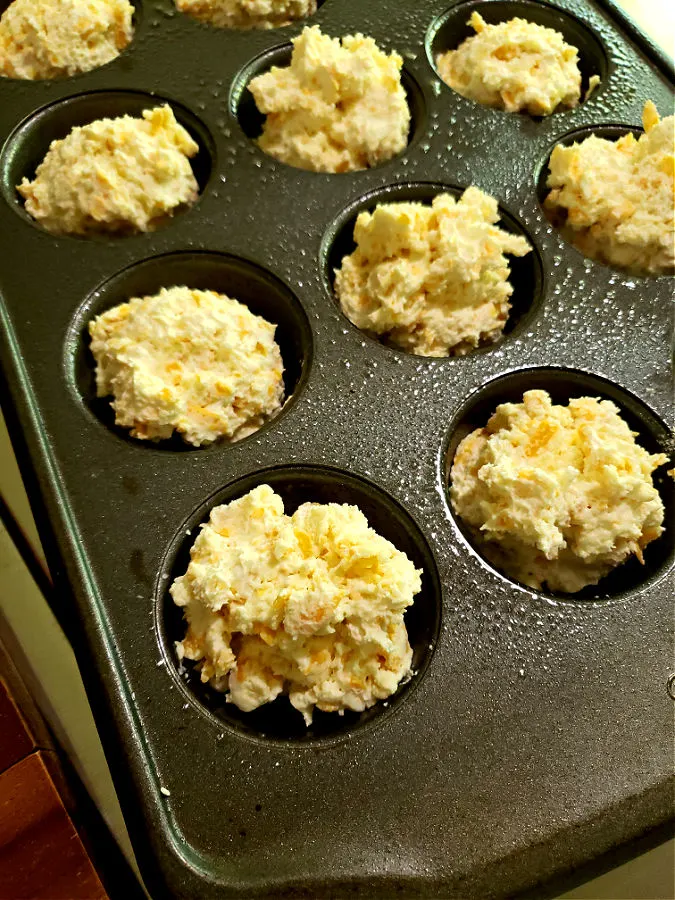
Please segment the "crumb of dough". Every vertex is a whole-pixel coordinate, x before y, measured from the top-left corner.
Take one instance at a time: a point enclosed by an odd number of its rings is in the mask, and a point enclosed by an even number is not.
[[[634,436],[613,402],[589,397],[570,399],[568,406],[554,405],[546,391],[532,390],[524,394],[522,403],[502,403],[484,428],[475,430],[460,443],[452,466],[450,495],[454,511],[470,528],[487,557],[510,577],[532,588],[573,593],[595,583],[633,555],[642,562],[644,548],[663,533],[664,503],[652,481],[652,472],[667,461],[665,454],[651,454],[637,444]]]
[[[515,113],[522,112],[545,117],[560,108],[574,108],[580,100],[581,76],[578,66],[578,52],[576,48],[565,43],[562,35],[555,30],[518,18],[492,25],[485,22],[478,12],[473,12],[468,24],[476,31],[476,35],[467,39],[455,50],[438,55],[436,62],[439,73],[444,82],[463,96],[485,105]]]
[[[290,165],[319,172],[337,173],[365,169],[390,159],[406,147],[410,122],[410,114],[401,78],[402,59],[397,53],[385,54],[372,38],[358,34],[337,39],[326,36],[315,26],[305,28],[300,36],[294,39],[291,63],[287,68],[275,67],[253,79],[249,85],[259,111],[267,116],[258,144],[264,152]]]
[[[600,84],[601,82],[600,76],[594,75],[590,77],[588,85],[584,97],[584,101],[589,100]]]
[[[643,114],[644,133],[637,140],[631,132],[615,141],[593,136],[569,146],[557,145],[551,154],[547,187],[551,189],[544,203],[547,212],[566,238],[585,255],[601,262],[641,274],[661,274],[675,272],[674,178],[675,170],[675,116],[669,116],[661,121],[653,101],[646,101]]]
[[[176,432],[192,445],[199,446],[224,438],[237,440],[252,433],[281,408],[284,390],[282,357],[274,336],[276,326],[254,314],[243,304],[220,293],[176,286],[145,297],[132,299],[103,313],[90,322],[91,350],[96,362],[97,395],[101,397],[112,395],[116,425],[129,429],[134,438],[154,440],[168,439]]]
[[[223,28],[249,29],[254,28],[270,29],[287,25],[294,21],[309,17],[315,13],[317,8],[316,0],[175,0],[178,10],[206,23]]]
[[[265,483],[235,501],[214,508],[191,548],[191,561],[185,574],[176,579],[170,589],[174,602],[184,610],[188,633],[177,645],[179,657],[198,662],[202,680],[227,693],[227,700],[248,713],[284,693],[310,725],[314,708],[329,712],[361,711],[390,696],[411,672],[412,655],[403,616],[421,587],[421,574],[405,554],[371,528],[356,505],[304,503],[291,515],[285,514],[282,499]]]
[[[335,291],[345,314],[358,327],[401,349],[424,356],[443,356],[466,353],[480,344],[496,340],[502,333],[510,307],[509,299],[513,290],[508,278],[510,272],[505,253],[523,256],[532,250],[524,237],[512,234],[498,227],[499,213],[497,201],[477,188],[469,187],[458,200],[446,193],[437,195],[430,206],[419,203],[392,203],[378,205],[373,212],[360,212],[354,228],[355,251],[343,259],[335,274]]]
[[[98,233],[116,234],[152,231],[182,206],[192,205],[197,200],[199,188],[188,159],[198,152],[198,145],[177,121],[171,108],[166,105],[142,112],[142,119],[127,115],[112,119],[101,119],[73,129],[64,139],[52,142],[32,181],[24,178],[17,189],[24,199],[27,212],[47,230],[57,234],[88,235]]]
[[[13,0],[0,18],[0,76],[28,80],[57,78],[87,72],[114,60],[130,42],[133,34],[133,6],[126,0]]]

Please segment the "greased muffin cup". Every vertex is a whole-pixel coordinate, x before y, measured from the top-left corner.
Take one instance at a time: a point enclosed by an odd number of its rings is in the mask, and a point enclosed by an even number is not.
[[[457,3],[326,0],[309,22],[266,31],[227,31],[196,22],[167,0],[136,4],[134,40],[116,60],[88,74],[49,82],[0,81],[0,232],[3,404],[75,644],[144,876],[154,896],[196,897],[370,896],[453,897],[509,896],[561,873],[667,820],[671,767],[670,630],[673,566],[672,479],[658,472],[669,529],[646,549],[644,567],[632,564],[582,595],[559,597],[526,589],[492,569],[452,514],[447,491],[453,452],[466,430],[483,424],[498,403],[538,387],[559,402],[584,394],[614,399],[646,449],[671,453],[671,279],[635,277],[584,258],[548,222],[539,201],[550,149],[571,136],[638,128],[645,99],[670,112],[673,77],[667,62],[607,0]],[[425,587],[408,614],[415,673],[398,694],[361,715],[321,718],[310,731],[274,714],[251,719],[207,690],[173,652],[183,624],[167,590],[210,508],[264,482],[287,498],[360,504],[372,525],[424,570]],[[192,450],[177,442],[138,442],[114,427],[107,403],[96,398],[85,326],[91,317],[124,300],[178,283],[226,292],[277,325],[288,401],[280,414],[242,442]],[[458,358],[420,358],[374,341],[348,322],[334,296],[331,273],[352,244],[349,226],[358,212],[386,199],[429,200],[442,190],[457,194],[473,183],[499,200],[503,226],[526,236],[534,250],[513,264],[513,310],[501,341]],[[334,37],[361,31],[402,56],[412,123],[407,149],[374,169],[332,176],[294,169],[266,156],[253,141],[261,125],[245,89],[250,77],[288,59],[289,42],[308,23]],[[154,232],[111,239],[52,236],[27,217],[14,185],[31,176],[51,141],[77,124],[166,102],[197,141],[199,200]],[[542,120],[485,109],[442,84],[431,61],[460,32],[474,7],[488,21],[520,15],[551,26],[562,19],[583,34],[584,67],[600,66],[603,82],[585,103]]]

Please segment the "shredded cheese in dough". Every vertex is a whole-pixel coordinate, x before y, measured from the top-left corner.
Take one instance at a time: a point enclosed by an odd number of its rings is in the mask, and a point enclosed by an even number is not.
[[[477,34],[467,39],[455,50],[438,55],[436,62],[441,79],[457,92],[486,106],[503,109],[509,112],[523,112],[539,116],[549,115],[560,108],[574,108],[580,100],[581,76],[578,66],[578,50],[565,43],[562,35],[555,30],[518,18],[496,24],[487,24],[478,12],[474,12],[468,22]],[[599,80],[594,76],[593,88]]]
[[[554,405],[546,391],[532,390],[524,394],[522,403],[501,403],[485,428],[475,430],[460,443],[451,470],[451,501],[455,512],[473,531],[486,556],[515,580],[532,587],[572,593],[594,584],[634,554],[641,561],[644,548],[663,533],[664,506],[652,479],[652,472],[667,461],[665,454],[650,454],[636,443],[635,437],[611,401],[585,397],[570,400],[568,406]]]
[[[249,712],[285,693],[310,725],[314,708],[329,712],[360,711],[391,695],[410,672],[412,653],[402,615],[421,587],[420,573],[406,556],[374,531],[359,508],[345,504],[304,503],[291,515],[285,514],[282,499],[265,483],[233,502],[215,508],[194,543],[187,572],[175,580],[170,590],[175,603],[183,608],[188,625],[186,637],[178,645],[179,656],[199,662],[202,680],[227,693],[227,700]]]
[[[133,33],[133,6],[126,0],[13,0],[0,18],[0,76],[28,80],[57,78],[86,72],[110,62],[130,43]]]
[[[335,274],[335,289],[343,311],[357,327],[382,338],[393,345],[420,355],[437,356],[465,353],[482,343],[497,340],[507,320],[513,288],[508,280],[509,268],[505,253],[523,256],[532,250],[525,238],[508,233],[496,225],[500,215],[496,200],[474,187],[469,187],[457,202],[450,194],[438,194],[429,207],[419,203],[395,203],[378,205],[373,212],[363,212],[358,216],[354,231],[355,251],[344,259]]]
[[[545,207],[566,238],[584,254],[599,261],[640,273],[652,274],[671,273],[675,270],[674,177],[675,173],[675,117],[671,116],[661,120],[654,104],[648,100],[643,111],[644,134],[637,139],[630,133],[616,141],[591,136],[570,146],[557,145],[551,154],[547,184],[551,190],[545,201]]]
[[[199,20],[218,27],[243,29],[258,28],[267,29],[287,25],[294,21],[308,17],[316,12],[317,5],[316,0],[175,0],[177,8]]]
[[[32,181],[24,178],[17,189],[24,199],[27,212],[47,230],[59,234],[87,235],[97,233],[124,233],[152,231],[179,207],[194,204],[198,195],[198,185],[189,161],[198,151],[198,145],[177,121],[171,108],[165,105],[143,112],[141,119],[126,115],[118,118],[97,120],[87,125],[75,128],[63,139],[52,142]]]
[[[95,358],[98,396],[114,395],[115,423],[130,430],[135,438],[152,440],[167,439],[176,431],[189,443],[198,447],[224,437],[235,441],[257,430],[269,416],[279,410],[283,399],[282,358],[274,338],[275,326],[253,313],[241,303],[222,294],[174,286],[150,297],[134,298],[101,314],[90,323],[91,350]]]
[[[402,59],[397,53],[387,54],[380,50],[373,39],[359,34],[338,39],[322,34],[318,26],[303,29],[302,34],[293,40],[293,52],[290,67],[275,67],[253,79],[249,86],[259,110],[267,116],[258,144],[264,152],[287,164],[314,171],[335,173],[364,169],[386,161],[405,148],[410,124],[410,113],[401,80]]]

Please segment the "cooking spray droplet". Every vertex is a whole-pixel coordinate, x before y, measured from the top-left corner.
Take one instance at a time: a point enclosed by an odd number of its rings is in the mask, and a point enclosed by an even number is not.
[[[667,690],[669,695],[671,699],[675,700],[675,673],[670,675],[667,684]]]

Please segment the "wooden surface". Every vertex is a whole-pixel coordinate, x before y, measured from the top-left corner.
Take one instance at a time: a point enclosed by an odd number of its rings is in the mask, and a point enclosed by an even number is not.
[[[0,900],[100,900],[107,896],[71,818],[73,799],[47,728],[12,661],[0,641]]]
[[[35,751],[0,774],[0,897],[7,900],[105,900],[106,894],[55,787],[43,756],[52,751]]]
[[[37,744],[27,724],[21,715],[10,694],[4,679],[0,677],[0,773],[4,771],[37,749]]]

